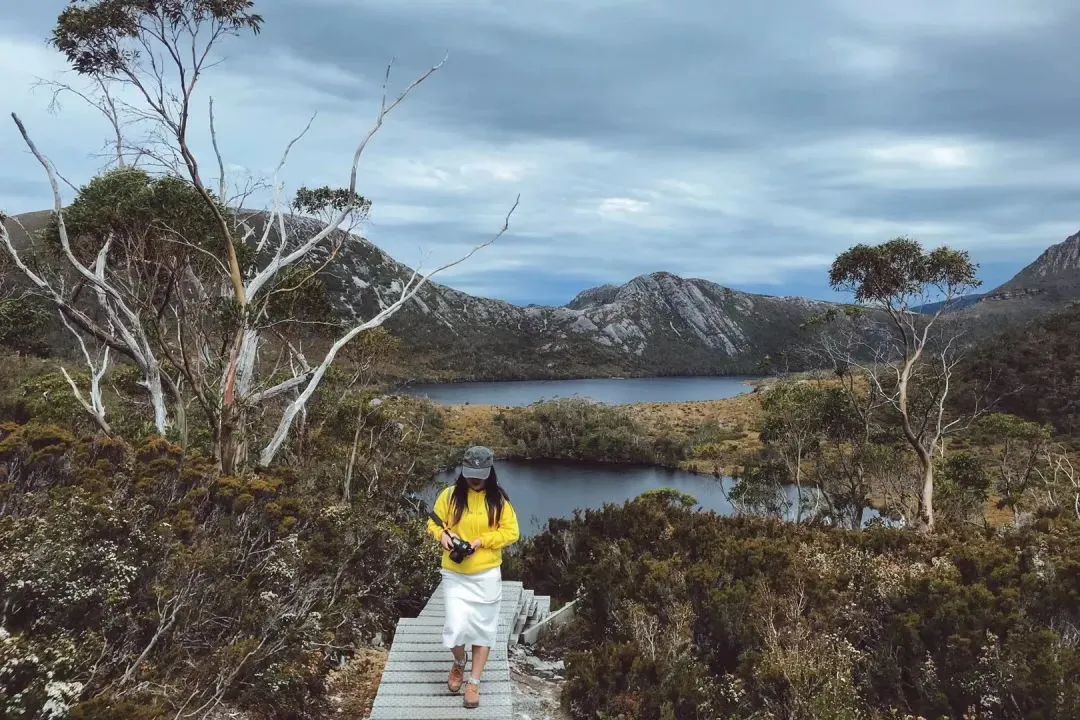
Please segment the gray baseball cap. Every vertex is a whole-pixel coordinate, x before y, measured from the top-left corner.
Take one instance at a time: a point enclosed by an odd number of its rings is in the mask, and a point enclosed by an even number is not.
[[[490,475],[494,460],[494,454],[489,448],[481,446],[472,446],[465,453],[462,462],[462,475],[467,478],[478,479],[487,479]]]

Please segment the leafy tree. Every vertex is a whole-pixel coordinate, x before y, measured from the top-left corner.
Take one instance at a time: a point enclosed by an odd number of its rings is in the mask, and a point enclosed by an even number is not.
[[[775,454],[786,469],[789,481],[795,485],[797,494],[796,505],[796,521],[801,521],[804,503],[803,487],[807,464],[819,451],[822,439],[825,393],[811,382],[783,381],[768,390],[762,402],[764,416],[761,437],[767,448]]]
[[[992,482],[982,460],[977,454],[970,452],[957,452],[949,455],[939,469],[939,482],[936,490],[939,509],[941,516],[956,524],[973,522],[985,524],[985,505],[992,488]]]
[[[834,353],[837,361],[849,368],[857,368],[878,394],[896,412],[905,440],[915,454],[921,468],[921,488],[918,517],[922,527],[929,532],[934,529],[934,455],[940,451],[943,438],[961,424],[959,419],[948,416],[947,400],[952,387],[952,375],[960,357],[959,330],[948,323],[945,315],[959,298],[980,284],[968,253],[944,247],[926,252],[916,240],[897,238],[877,246],[858,245],[838,256],[830,270],[830,285],[835,289],[851,292],[857,302],[876,310],[885,321],[873,323],[879,329],[880,344],[853,354],[847,347]],[[934,300],[942,301],[931,314],[920,313],[918,308]]]
[[[1019,522],[1021,513],[1039,479],[1039,466],[1050,443],[1052,435],[1050,427],[1002,413],[993,413],[981,419],[979,429],[985,433],[992,447],[994,471],[994,488],[999,508],[1007,508],[1013,513],[1014,521]]]
[[[777,460],[766,457],[747,464],[741,468],[735,479],[735,483],[726,496],[737,514],[741,515],[787,519],[791,514],[793,503],[786,492],[789,478],[787,467]]]
[[[822,439],[813,470],[813,477],[828,508],[830,517],[840,525],[855,529],[862,527],[865,509],[873,504],[872,498],[887,516],[904,519],[908,516],[905,484],[897,482],[897,469],[902,467],[895,437],[890,435],[882,405],[870,387],[857,376],[848,373],[820,380],[819,419]]]
[[[288,216],[279,172],[307,128],[287,146],[269,184],[274,200],[269,212],[252,214],[240,210],[253,188],[229,189],[211,101],[208,125],[218,172],[216,188],[205,180],[204,166],[190,143],[203,75],[218,63],[219,46],[234,35],[260,32],[263,21],[250,0],[75,0],[59,15],[52,42],[76,71],[101,87],[100,109],[113,122],[119,170],[84,188],[69,219],[56,169],[17,116],[13,117],[26,145],[46,172],[53,192],[54,236],[59,250],[40,265],[35,258],[21,256],[5,226],[0,225],[0,240],[20,271],[73,329],[96,383],[84,404],[104,429],[104,408],[97,395],[109,362],[97,362],[86,341],[122,355],[138,368],[158,434],[187,437],[187,404],[196,403],[220,468],[231,475],[251,463],[250,442],[258,440],[257,464],[267,466],[278,457],[335,361],[354,338],[381,325],[419,293],[433,275],[464,261],[507,231],[512,207],[500,231],[465,255],[429,272],[400,278],[400,289],[369,316],[337,324],[316,320],[299,316],[300,306],[319,311],[303,294],[338,257],[351,229],[365,217],[370,204],[357,190],[358,168],[362,155],[387,118],[414,89],[442,66],[438,63],[393,98],[384,96],[372,127],[357,141],[346,188],[300,188],[292,209],[319,218]],[[309,361],[302,345],[281,336],[315,324],[332,333],[316,346],[322,360]],[[143,161],[165,176],[152,178],[133,168]],[[130,145],[125,134],[137,127],[148,140]],[[112,88],[123,88],[133,100],[114,103]],[[265,357],[274,343],[281,351]]]

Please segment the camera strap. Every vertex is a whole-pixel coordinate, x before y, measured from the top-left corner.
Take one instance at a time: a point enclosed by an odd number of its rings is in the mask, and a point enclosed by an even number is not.
[[[443,520],[432,510],[428,510],[428,517],[440,528],[445,531],[449,531]]]

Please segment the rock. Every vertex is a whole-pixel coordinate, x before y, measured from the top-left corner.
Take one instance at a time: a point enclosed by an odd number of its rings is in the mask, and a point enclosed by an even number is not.
[[[511,646],[510,655],[511,677],[513,684],[514,720],[570,720],[570,716],[561,708],[561,698],[563,679],[560,673],[564,668],[563,660],[545,660],[537,657],[525,646]]]

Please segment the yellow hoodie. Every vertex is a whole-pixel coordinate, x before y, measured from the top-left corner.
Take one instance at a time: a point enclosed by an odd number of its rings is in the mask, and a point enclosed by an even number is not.
[[[450,531],[469,542],[479,538],[483,545],[459,564],[451,560],[448,551],[443,551],[442,568],[463,574],[475,574],[502,565],[502,549],[516,543],[520,537],[518,521],[514,509],[508,500],[504,500],[501,520],[494,526],[489,526],[485,492],[469,489],[467,510],[463,511],[460,522],[455,525],[451,505],[451,498],[454,487],[450,485],[440,493],[434,507],[434,513],[442,519]],[[428,519],[428,530],[436,540],[440,540],[443,532],[433,521]]]

